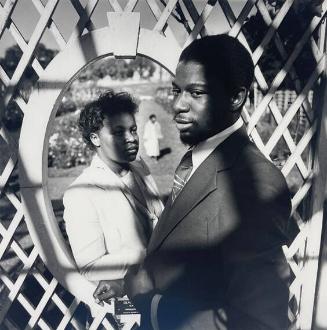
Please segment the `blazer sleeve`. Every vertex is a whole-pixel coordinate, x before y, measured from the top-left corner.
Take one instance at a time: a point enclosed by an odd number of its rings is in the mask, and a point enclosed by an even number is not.
[[[125,247],[116,252],[110,253],[107,251],[102,227],[95,207],[88,195],[87,188],[83,189],[78,187],[71,187],[65,194],[63,199],[65,208],[64,213],[64,219],[66,223],[66,229],[69,240],[76,263],[81,273],[89,280],[93,281],[122,279],[125,275],[129,266],[140,262],[145,257],[145,251],[132,249]]]
[[[219,242],[221,260],[216,267],[216,272],[219,273],[219,266],[223,265],[224,282],[228,304],[228,321],[231,328],[238,328],[242,319],[244,329],[255,329],[261,324],[269,325],[273,329],[283,329],[287,321],[287,308],[289,292],[288,288],[289,278],[289,268],[281,247],[288,242],[288,230],[290,219],[291,202],[290,195],[284,178],[280,172],[272,165],[262,162],[252,163],[252,171],[239,172],[235,179],[233,187],[229,193],[225,194],[225,198],[217,218],[220,228],[219,235],[224,236]],[[229,198],[228,194],[233,195],[234,199]],[[227,198],[231,199],[229,204]]]

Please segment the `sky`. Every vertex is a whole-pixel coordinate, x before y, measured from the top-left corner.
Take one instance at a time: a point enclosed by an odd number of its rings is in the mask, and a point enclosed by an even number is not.
[[[19,0],[13,12],[12,19],[23,35],[25,42],[29,40],[40,17],[40,15],[34,5],[32,0]],[[59,28],[65,39],[67,41],[73,30],[78,20],[78,16],[70,0],[60,0],[54,13],[53,19]],[[206,25],[210,34],[228,32],[228,24],[218,3],[214,11],[209,18]],[[109,0],[99,0],[96,8],[91,18],[96,28],[101,28],[108,25],[106,12],[113,10],[110,4]],[[144,0],[139,0],[137,5],[134,11],[139,11],[141,14],[141,27],[150,29],[154,27],[156,21],[146,1]],[[0,57],[3,57],[6,49],[16,42],[7,28],[0,40]],[[50,31],[47,28],[40,41],[45,44],[48,48],[58,49],[58,46]],[[183,26],[171,17],[168,23],[172,24],[178,40],[184,40],[185,30]],[[247,0],[231,0],[230,4],[236,16],[238,15],[245,4]],[[202,0],[195,0],[193,1],[199,12],[203,8],[206,2]],[[128,0],[117,0],[120,4],[124,8]],[[84,7],[88,1],[86,0],[80,0],[81,3]],[[0,4],[3,6],[7,0],[0,0]],[[48,0],[41,0],[43,4],[47,4]],[[190,21],[189,17],[186,18]]]

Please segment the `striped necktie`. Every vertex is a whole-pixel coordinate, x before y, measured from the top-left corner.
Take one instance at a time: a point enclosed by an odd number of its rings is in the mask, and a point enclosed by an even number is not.
[[[174,202],[176,198],[186,183],[188,178],[190,175],[192,171],[192,150],[190,150],[186,152],[186,153],[183,157],[175,172],[174,179],[174,181],[172,191],[172,202]]]

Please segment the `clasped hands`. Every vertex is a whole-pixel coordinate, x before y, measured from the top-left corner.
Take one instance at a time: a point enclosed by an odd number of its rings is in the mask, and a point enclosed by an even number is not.
[[[145,269],[140,266],[131,266],[128,271],[124,279],[110,280],[101,280],[98,285],[93,295],[96,302],[102,306],[104,305],[104,302],[109,302],[109,300],[113,298],[122,297],[126,294],[133,301],[135,297],[140,296],[146,295],[152,291],[154,287],[153,282],[148,273]]]

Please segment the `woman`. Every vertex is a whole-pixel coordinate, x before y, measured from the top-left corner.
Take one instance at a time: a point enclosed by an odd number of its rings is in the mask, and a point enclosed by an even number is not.
[[[129,266],[138,264],[143,260],[147,244],[150,236],[163,207],[158,195],[158,191],[146,165],[142,160],[136,160],[139,143],[135,118],[137,106],[128,94],[109,91],[84,107],[80,115],[79,125],[85,142],[96,152],[90,166],[69,186],[64,195],[64,216],[67,232],[74,257],[80,271],[88,280],[97,282],[105,280],[100,292],[96,291],[95,296],[99,302],[115,296],[123,296],[123,279]]]

